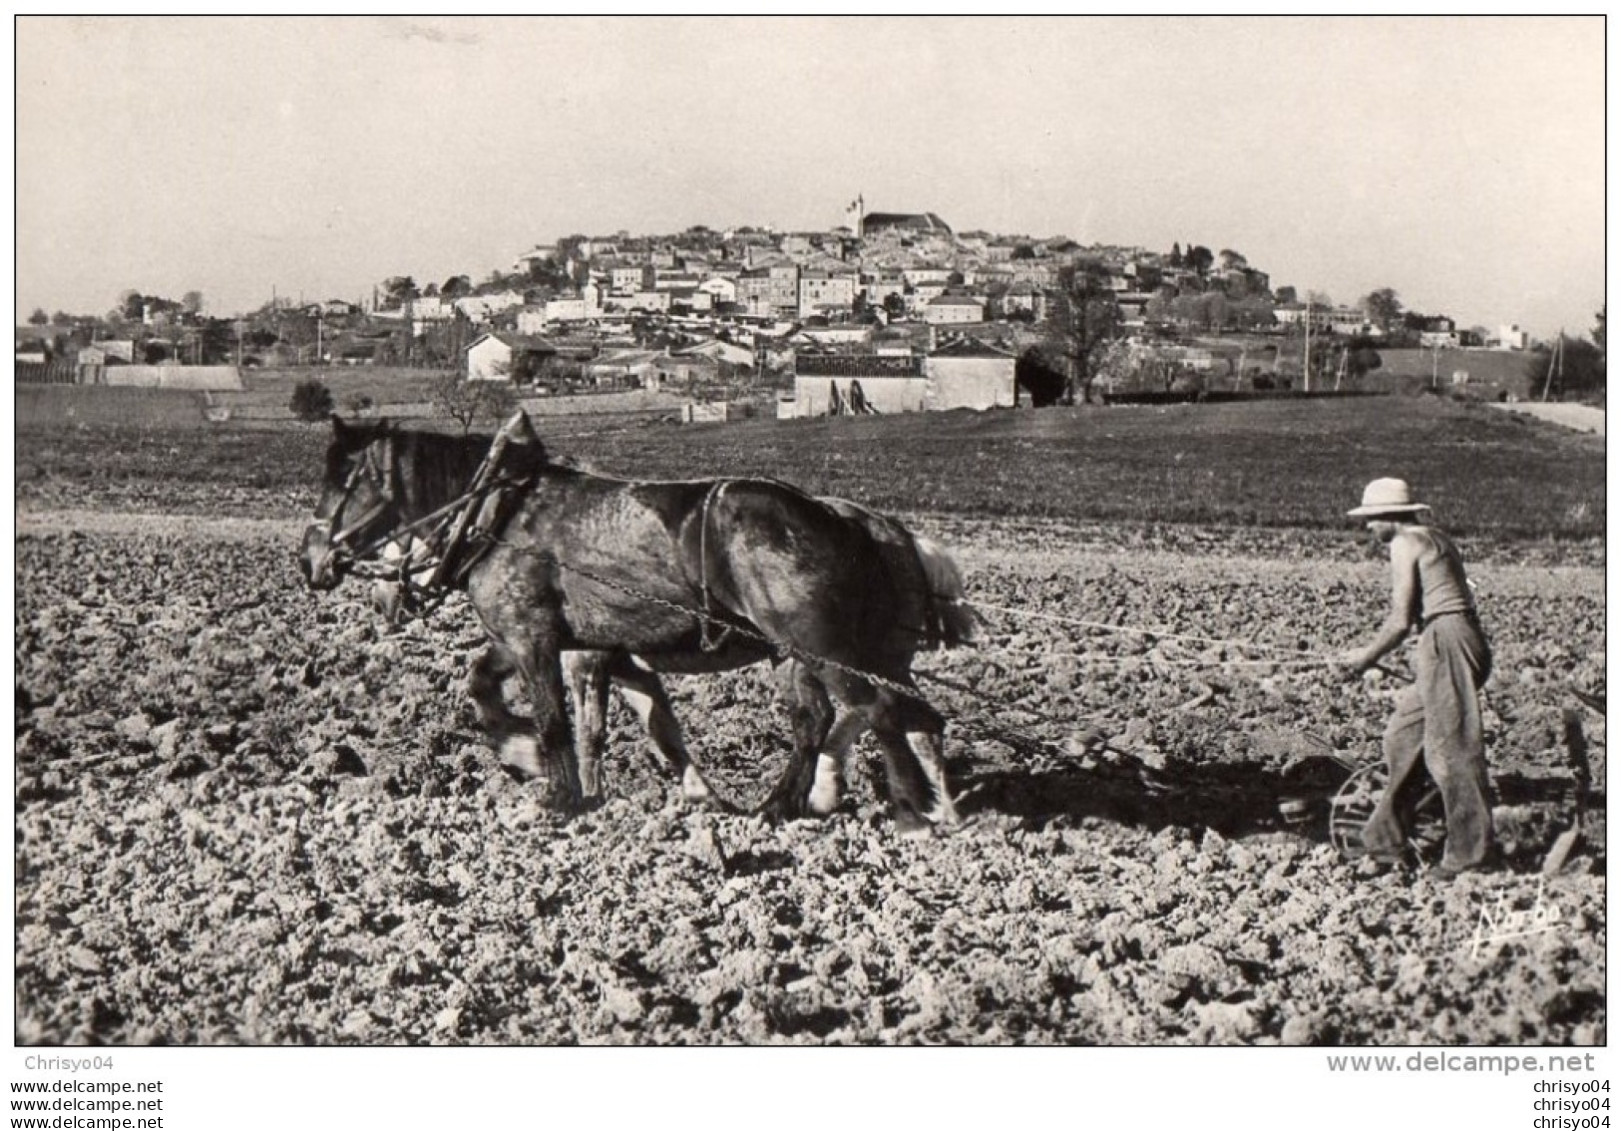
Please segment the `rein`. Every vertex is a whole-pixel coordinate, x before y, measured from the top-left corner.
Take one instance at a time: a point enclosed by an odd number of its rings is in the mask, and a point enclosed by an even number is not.
[[[515,478],[494,474],[510,436],[508,429],[500,431],[466,489],[448,502],[413,520],[397,523],[357,548],[347,545],[351,539],[397,503],[395,459],[392,436],[384,442],[381,468],[374,450],[368,446],[364,460],[350,473],[343,490],[346,504],[363,477],[369,474],[379,493],[379,501],[329,539],[333,552],[342,555],[356,575],[395,582],[403,588],[408,599],[419,608],[444,596],[494,545],[493,533],[474,522],[494,495],[510,489],[531,487],[534,477]],[[399,545],[404,552],[396,564],[365,560],[390,545]],[[470,540],[477,543],[477,551],[469,555],[459,553]],[[425,554],[414,550],[411,543],[420,542]],[[329,530],[336,521],[336,514],[328,522]],[[425,572],[427,581],[417,580]]]

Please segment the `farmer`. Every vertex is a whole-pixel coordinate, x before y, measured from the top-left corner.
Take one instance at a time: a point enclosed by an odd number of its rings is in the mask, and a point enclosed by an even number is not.
[[[1407,832],[1397,798],[1421,757],[1443,796],[1447,833],[1440,871],[1450,874],[1484,865],[1492,851],[1492,829],[1479,690],[1490,674],[1491,654],[1473,604],[1461,556],[1447,534],[1417,517],[1429,507],[1414,501],[1407,482],[1387,477],[1370,482],[1350,516],[1366,519],[1369,530],[1389,547],[1393,586],[1392,608],[1371,644],[1344,652],[1339,660],[1354,678],[1373,667],[1415,627],[1419,629],[1415,682],[1397,694],[1395,712],[1383,736],[1383,750],[1390,781],[1362,835],[1370,856],[1389,863],[1400,859]]]

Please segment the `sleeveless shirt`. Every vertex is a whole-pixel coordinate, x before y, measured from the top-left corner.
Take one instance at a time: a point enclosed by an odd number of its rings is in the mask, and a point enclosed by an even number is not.
[[[1475,610],[1461,556],[1447,535],[1436,529],[1424,526],[1408,526],[1403,529],[1401,537],[1415,538],[1420,542],[1418,565],[1421,597],[1416,623],[1423,625],[1441,615],[1459,613],[1473,614]]]

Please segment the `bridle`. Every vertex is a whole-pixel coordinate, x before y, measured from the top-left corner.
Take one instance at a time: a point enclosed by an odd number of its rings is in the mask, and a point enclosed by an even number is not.
[[[372,540],[359,548],[352,547],[350,543],[396,503],[394,446],[390,437],[381,444],[382,456],[377,455],[377,443],[369,443],[363,450],[363,458],[351,471],[345,482],[342,497],[327,518],[311,525],[317,528],[324,526],[328,553],[336,560],[358,561],[394,538],[394,531]],[[348,507],[361,483],[368,480],[377,493],[377,501],[358,517],[350,521],[341,529],[336,529],[338,520]]]

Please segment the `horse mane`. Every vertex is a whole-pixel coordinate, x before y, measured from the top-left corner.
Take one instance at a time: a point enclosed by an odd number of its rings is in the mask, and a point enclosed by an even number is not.
[[[492,449],[494,435],[487,433],[454,434],[414,425],[401,425],[387,418],[355,425],[338,421],[336,438],[328,452],[327,481],[340,484],[351,455],[384,438],[392,445],[394,458],[406,495],[417,506],[428,510],[463,493]],[[511,436],[503,451],[499,470],[508,477],[521,478],[537,474],[552,464],[544,444],[525,421],[518,433]]]

